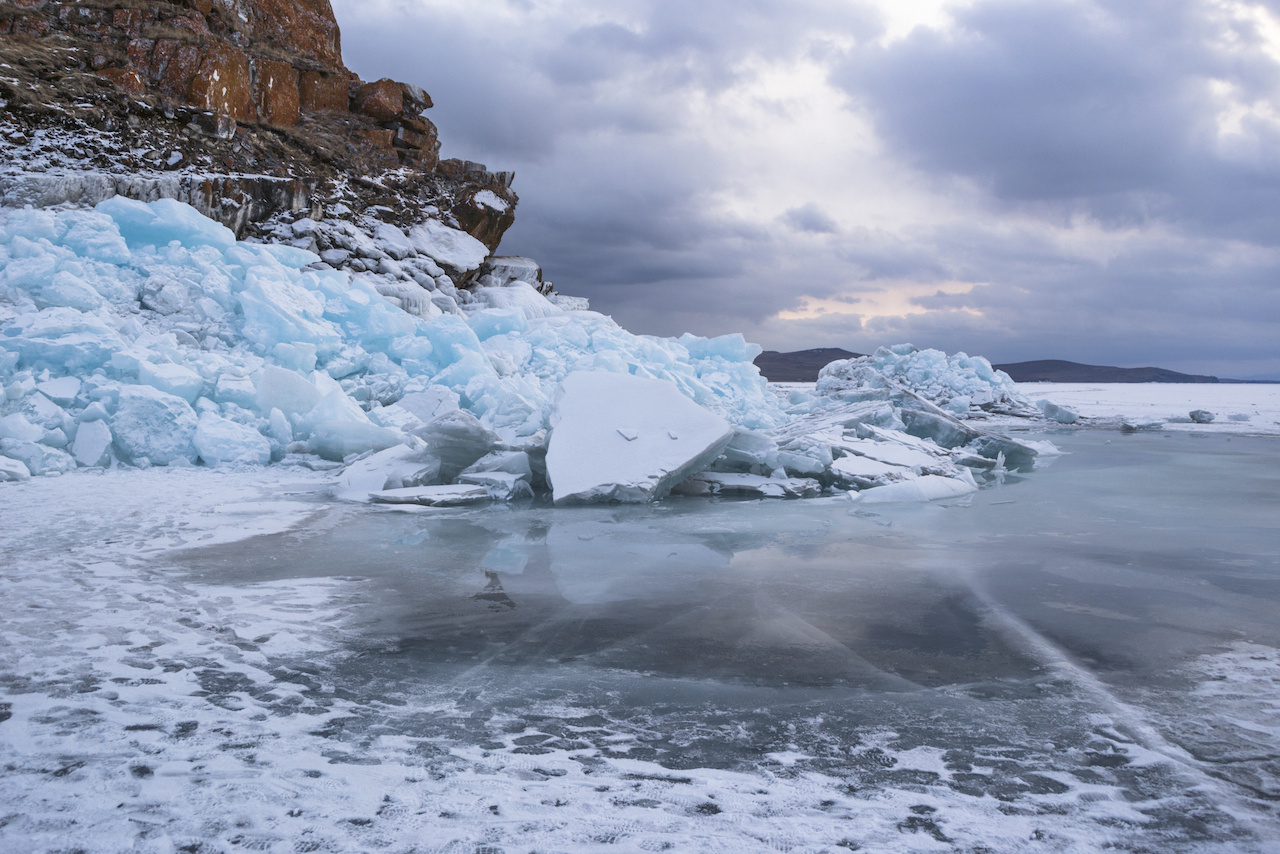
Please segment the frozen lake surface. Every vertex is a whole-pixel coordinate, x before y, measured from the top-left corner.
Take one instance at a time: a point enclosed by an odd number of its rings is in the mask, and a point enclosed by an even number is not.
[[[956,501],[865,508],[839,499],[743,502],[672,499],[654,506],[402,511],[327,500],[322,476],[299,469],[118,471],[37,480],[0,489],[0,842],[7,851],[446,851],[450,852],[723,851],[1275,851],[1280,843],[1280,452],[1276,437],[1062,431],[1047,436],[1067,453],[1047,468]]]

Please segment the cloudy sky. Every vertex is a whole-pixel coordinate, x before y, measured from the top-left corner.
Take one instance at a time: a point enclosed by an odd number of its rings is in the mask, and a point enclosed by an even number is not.
[[[584,296],[634,331],[657,334],[742,332],[771,350],[835,346],[858,351],[903,341],[1007,361],[1048,358],[1242,376],[1280,374],[1280,0],[971,0],[334,0],[348,66],[367,80],[387,76],[420,84],[432,94],[445,155],[515,171],[520,212],[500,251],[536,257],[561,292]]]

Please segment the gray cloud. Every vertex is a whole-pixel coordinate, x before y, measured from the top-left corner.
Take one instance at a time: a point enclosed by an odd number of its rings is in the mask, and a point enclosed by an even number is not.
[[[787,210],[782,217],[783,222],[795,230],[815,233],[834,233],[838,231],[838,226],[834,219],[819,206],[815,203],[807,203],[805,205]]]
[[[871,5],[830,0],[600,2],[580,17],[509,2],[500,14],[446,4],[336,0],[348,64],[365,78],[390,76],[419,83],[433,94],[445,154],[516,170],[521,207],[502,251],[535,256],[562,291],[591,297],[593,305],[638,332],[717,334],[741,330],[773,350],[832,345],[863,351],[900,340],[1005,359],[1057,358],[1245,374],[1280,370],[1274,330],[1280,315],[1280,131],[1264,116],[1242,113],[1233,134],[1219,135],[1220,88],[1229,84],[1238,103],[1277,107],[1280,69],[1248,22],[1225,20],[1205,1],[980,0],[954,11],[955,28],[921,29],[888,44],[878,41],[884,27]],[[866,117],[875,140],[870,168],[909,182],[882,198],[888,208],[909,197],[920,215],[912,226],[849,218],[839,201],[866,196],[866,186],[831,184],[803,188],[773,211],[737,215],[716,200],[752,184],[735,157],[768,125],[706,127],[703,103],[760,75],[762,65],[803,61],[819,64],[847,99],[847,115]],[[910,314],[874,317],[871,296],[903,282],[918,283]],[[862,315],[832,312],[790,321],[775,315],[804,306],[806,298],[840,302]],[[821,158],[803,147],[788,155],[798,163]],[[782,100],[769,122],[791,121]]]
[[[1219,145],[1212,81],[1230,82],[1245,102],[1274,97],[1280,82],[1280,66],[1256,49],[1259,33],[1242,24],[1228,25],[1211,17],[1208,4],[1191,0],[1129,0],[1106,2],[988,0],[956,13],[958,30],[947,34],[924,29],[889,47],[855,51],[832,77],[874,114],[879,132],[893,148],[923,171],[958,174],[975,180],[1001,202],[1041,207],[1048,216],[1085,212],[1117,227],[1160,218],[1255,240],[1277,239],[1276,193],[1280,190],[1280,140],[1276,127],[1251,122],[1242,131],[1258,154],[1232,156]],[[1225,47],[1228,37],[1244,49]]]

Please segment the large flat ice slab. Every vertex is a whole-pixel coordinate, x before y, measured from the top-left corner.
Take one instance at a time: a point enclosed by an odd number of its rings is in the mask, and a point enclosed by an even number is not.
[[[735,433],[729,423],[685,397],[673,383],[616,373],[574,372],[561,383],[551,420],[552,429],[546,461],[555,504],[604,501],[643,502],[662,497],[689,474],[701,470],[718,456]]]

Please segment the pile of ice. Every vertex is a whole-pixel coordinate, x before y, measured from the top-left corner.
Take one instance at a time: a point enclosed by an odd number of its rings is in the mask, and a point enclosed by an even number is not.
[[[1031,402],[1019,392],[1009,375],[994,368],[986,358],[969,356],[962,352],[952,355],[933,349],[920,350],[909,344],[881,347],[873,355],[830,363],[821,370],[816,389],[821,395],[846,399],[905,389],[951,413],[963,416],[975,411],[1030,416],[1036,411]]]
[[[299,246],[237,242],[229,230],[173,200],[145,204],[116,196],[91,209],[0,210],[0,480],[59,474],[80,467],[294,463],[344,466],[337,491],[353,499],[439,506],[552,492],[556,501],[652,500],[674,489],[693,494],[800,496],[833,489],[879,489],[926,498],[976,489],[973,472],[1002,471],[1006,460],[1034,458],[1035,448],[974,430],[895,384],[870,394],[836,387],[830,370],[817,394],[784,401],[772,393],[751,361],[761,351],[740,336],[661,338],[633,335],[579,300],[549,298],[520,276],[535,264],[495,266],[472,291],[455,287],[453,280],[486,260],[473,237],[438,223],[347,236],[364,254],[383,253],[376,270],[352,275]],[[942,358],[925,388],[967,388],[961,371]]]

